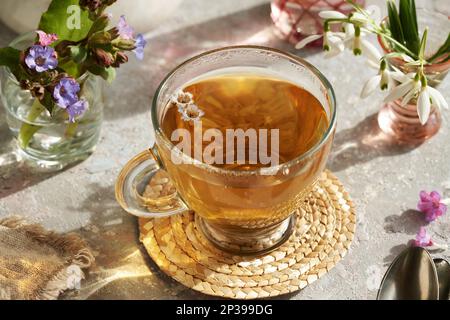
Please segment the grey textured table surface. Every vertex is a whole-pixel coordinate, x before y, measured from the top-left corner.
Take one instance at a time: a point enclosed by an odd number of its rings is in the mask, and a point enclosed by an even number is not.
[[[270,17],[270,7],[266,0],[231,0],[227,1],[185,0],[178,12],[152,33],[144,62],[133,61],[121,68],[118,78],[107,90],[107,103],[101,140],[95,153],[86,161],[56,174],[35,174],[13,159],[11,137],[4,119],[4,110],[0,108],[0,218],[12,215],[21,215],[32,221],[61,232],[76,231],[87,239],[97,255],[97,266],[90,274],[79,292],[68,294],[64,298],[83,299],[175,299],[179,298],[202,299],[208,298],[186,288],[165,276],[146,255],[138,241],[136,219],[123,211],[116,202],[114,196],[115,179],[122,166],[133,156],[153,143],[152,127],[149,118],[149,106],[156,87],[168,71],[190,56],[208,49],[232,44],[249,43],[271,46],[294,52],[290,46],[274,37]],[[382,94],[361,101],[359,94],[362,84],[373,72],[366,69],[363,58],[354,58],[348,53],[331,60],[325,60],[317,50],[297,52],[315,65],[331,80],[338,97],[338,129],[333,151],[328,166],[344,183],[356,204],[358,219],[356,237],[349,253],[329,274],[300,292],[282,298],[294,299],[373,299],[376,295],[376,285],[394,256],[401,251],[423,223],[415,209],[419,191],[436,189],[450,197],[449,124],[449,113],[444,113],[443,127],[437,136],[416,149],[406,150],[377,142],[373,135],[373,120],[382,100]],[[450,214],[429,227],[436,241],[447,244],[450,239]],[[15,37],[13,32],[0,24],[0,46],[4,46]],[[448,102],[450,84],[448,78],[441,87]],[[450,259],[450,250],[439,254]],[[383,4],[383,0],[373,0],[368,3]]]

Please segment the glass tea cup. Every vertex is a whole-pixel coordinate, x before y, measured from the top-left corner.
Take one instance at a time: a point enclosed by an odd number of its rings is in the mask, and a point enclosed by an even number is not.
[[[116,197],[120,205],[128,212],[139,217],[150,218],[160,218],[182,213],[191,210],[195,212],[196,227],[213,243],[218,247],[234,254],[257,254],[273,250],[283,243],[291,235],[295,222],[295,211],[301,207],[306,195],[310,192],[325,166],[333,140],[336,122],[336,108],[334,92],[329,82],[316,68],[301,58],[270,48],[251,46],[236,46],[218,49],[204,53],[185,62],[172,71],[162,82],[154,97],[151,113],[156,142],[152,148],[138,155],[127,163],[120,173],[116,183]],[[196,160],[177,148],[161,129],[161,124],[171,97],[188,83],[206,74],[228,70],[238,70],[244,68],[252,68],[286,81],[299,84],[319,101],[323,107],[328,119],[328,125],[325,132],[317,143],[307,151],[299,156],[286,162],[271,166],[245,170],[225,169]],[[149,190],[149,185],[155,188]]]

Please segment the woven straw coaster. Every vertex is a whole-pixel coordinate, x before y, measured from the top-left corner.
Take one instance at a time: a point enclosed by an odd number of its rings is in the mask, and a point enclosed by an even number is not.
[[[222,297],[240,299],[251,299],[277,296],[302,289],[327,273],[345,256],[354,236],[356,220],[354,206],[343,186],[334,175],[327,171],[322,174],[314,189],[307,198],[303,207],[298,209],[295,229],[290,238],[276,250],[260,256],[236,256],[222,251],[213,246],[196,227],[195,216],[191,211],[167,218],[153,219],[139,219],[140,239],[150,256],[163,272],[184,285],[205,294]]]

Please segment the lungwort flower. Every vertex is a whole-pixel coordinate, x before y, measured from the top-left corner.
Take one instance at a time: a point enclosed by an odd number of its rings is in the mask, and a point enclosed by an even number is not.
[[[144,56],[144,49],[147,43],[147,42],[142,34],[138,34],[135,39],[134,34],[134,29],[128,24],[124,15],[122,15],[117,26],[118,33],[120,38],[126,40],[134,40],[135,42],[135,48],[133,51],[136,55],[136,57],[140,60],[142,60]]]
[[[445,214],[447,210],[447,206],[441,202],[441,195],[436,191],[432,191],[430,194],[425,191],[421,191],[419,195],[420,199],[417,206],[418,210],[419,210],[425,214],[425,219],[427,222],[431,222],[435,220],[439,217]]]
[[[123,39],[128,40],[134,39],[134,29],[128,24],[124,15],[122,15],[117,26],[117,28],[119,32],[119,36]]]
[[[46,46],[38,45],[33,45],[29,50],[28,54],[25,59],[25,64],[32,70],[34,70],[40,73],[45,71],[52,70],[56,68],[58,64],[57,55],[54,49],[50,47]]]
[[[66,110],[69,116],[69,121],[73,123],[75,122],[76,117],[82,115],[89,107],[89,106],[88,102],[84,99],[80,99],[66,108]]]
[[[39,40],[39,44],[42,46],[49,46],[58,40],[58,36],[55,34],[48,34],[43,31],[39,30],[35,32],[38,34]]]
[[[53,96],[57,104],[60,108],[65,109],[69,116],[69,121],[74,123],[76,117],[84,113],[88,108],[88,102],[83,99],[79,99],[78,94],[80,90],[80,85],[75,79],[71,78],[62,78],[56,86],[53,92]]]
[[[428,234],[425,228],[426,227],[420,227],[420,228],[417,234],[414,242],[415,246],[420,247],[428,247],[433,245],[433,241],[431,240],[431,236],[429,235]]]
[[[71,78],[62,78],[56,86],[53,92],[53,96],[57,104],[61,107],[65,108],[73,103],[78,100],[78,94],[80,90],[80,85],[75,79]]]
[[[449,247],[445,244],[440,244],[433,241],[431,237],[428,233],[425,227],[420,227],[415,239],[413,242],[414,246],[419,247],[427,247],[428,250],[445,250]]]
[[[138,34],[136,37],[136,48],[137,49],[133,50],[138,60],[143,60],[144,56],[144,49],[147,43],[142,34]]]

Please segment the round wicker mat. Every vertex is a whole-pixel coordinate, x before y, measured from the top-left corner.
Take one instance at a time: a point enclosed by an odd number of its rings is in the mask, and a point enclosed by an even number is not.
[[[166,218],[154,219],[139,219],[140,238],[150,256],[166,274],[188,287],[206,294],[223,297],[239,299],[250,299],[276,296],[302,289],[328,272],[340,260],[345,256],[354,236],[355,226],[355,212],[353,204],[343,186],[334,175],[327,170],[322,175],[314,189],[307,198],[303,207],[297,210],[297,216],[295,230],[289,239],[276,250],[260,256],[233,256],[214,247],[197,228],[194,213],[190,212]]]

